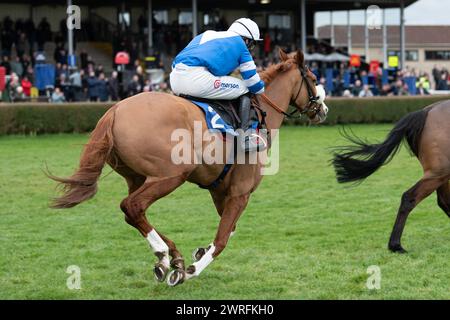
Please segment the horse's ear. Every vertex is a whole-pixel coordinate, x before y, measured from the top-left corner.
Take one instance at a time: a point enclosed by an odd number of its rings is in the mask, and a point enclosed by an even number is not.
[[[279,65],[279,70],[282,72],[284,72],[290,69],[292,65],[292,62],[286,62]]]
[[[288,55],[280,48],[279,50],[279,54],[281,61],[286,61],[288,59]]]
[[[302,50],[298,50],[296,55],[296,59],[299,66],[302,67],[304,66],[304,55]]]

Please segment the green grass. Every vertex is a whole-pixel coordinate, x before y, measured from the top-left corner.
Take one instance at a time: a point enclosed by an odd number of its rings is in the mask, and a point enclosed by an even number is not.
[[[118,204],[126,195],[126,184],[115,172],[101,180],[98,194],[94,199],[68,211],[47,209],[48,200],[54,193],[54,184],[46,178],[41,170],[46,163],[56,175],[69,175],[78,163],[81,146],[87,139],[87,135],[61,135],[30,137],[13,136],[0,138],[0,298],[5,299],[450,299],[450,220],[436,205],[435,195],[430,196],[410,215],[402,242],[409,253],[405,255],[393,254],[387,250],[387,243],[402,193],[420,179],[421,167],[403,148],[393,161],[356,188],[336,184],[333,169],[329,165],[329,147],[344,144],[337,127],[284,127],[281,132],[281,156],[280,171],[277,175],[265,177],[238,224],[237,232],[221,256],[206,269],[200,277],[175,288],[154,281],[152,270],[155,260],[146,242],[137,231],[125,223]],[[187,183],[172,194],[153,205],[147,214],[151,222],[176,243],[188,260],[193,249],[210,243],[215,234],[218,218],[208,192]],[[362,125],[352,127],[357,134],[375,141],[383,138],[391,125]],[[81,267],[82,290],[68,290],[66,286],[66,269],[70,264]],[[369,275],[365,272],[370,265],[379,265],[382,273],[381,290],[368,290],[365,285]]]

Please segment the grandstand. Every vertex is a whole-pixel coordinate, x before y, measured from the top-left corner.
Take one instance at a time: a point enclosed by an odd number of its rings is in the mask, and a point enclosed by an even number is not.
[[[365,74],[371,71],[367,47],[362,49],[352,44],[352,40],[335,42],[341,35],[342,27],[329,26],[329,32],[335,32],[337,37],[315,36],[314,17],[316,12],[334,10],[361,10],[373,5],[383,8],[400,8],[402,17],[405,8],[417,0],[300,0],[296,1],[284,0],[213,1],[199,0],[171,0],[109,1],[107,5],[102,1],[89,1],[81,0],[76,3],[81,9],[81,29],[68,32],[65,26],[67,4],[52,0],[34,1],[13,1],[0,1],[0,29],[3,35],[11,29],[10,36],[2,37],[1,46],[2,56],[9,55],[9,64],[17,55],[17,47],[22,47],[18,40],[23,30],[29,53],[34,64],[37,52],[41,51],[49,63],[55,63],[60,50],[65,60],[74,52],[76,68],[85,70],[82,76],[84,97],[89,100],[89,83],[87,79],[93,71],[96,77],[103,72],[107,83],[111,73],[119,68],[114,62],[114,56],[121,51],[128,52],[131,62],[118,75],[120,97],[126,97],[130,88],[138,87],[137,91],[166,89],[164,78],[159,75],[158,80],[150,79],[151,69],[160,69],[169,72],[172,58],[189,42],[192,36],[207,29],[225,29],[236,18],[248,16],[259,24],[265,40],[254,54],[259,67],[263,68],[276,61],[276,49],[282,47],[289,51],[301,48],[307,53],[330,55],[336,52],[348,57],[342,61],[348,63],[351,53],[358,53],[362,66],[350,75],[339,74],[339,61],[309,60],[331,95],[343,94],[343,90],[334,91],[342,82],[347,89],[352,89],[357,79],[373,87],[378,85]],[[398,70],[404,69],[408,58],[405,48],[405,32],[402,18],[397,33],[395,54],[399,57]],[[386,74],[378,86],[397,80],[398,76],[391,70],[390,74]],[[49,99],[51,92],[46,92],[42,86],[38,91],[44,100]],[[140,83],[132,83],[132,78],[137,72]],[[378,59],[383,61],[379,68],[387,69],[386,59]],[[56,86],[61,85],[58,73],[54,81]],[[415,88],[410,87],[409,92],[415,95]],[[33,32],[26,28],[33,24]],[[359,39],[358,33],[354,31],[355,39]],[[7,71],[5,84],[9,81]],[[70,40],[73,36],[73,50]],[[388,56],[386,46],[384,56]],[[67,71],[66,79],[72,71]],[[60,61],[63,66],[65,61]]]

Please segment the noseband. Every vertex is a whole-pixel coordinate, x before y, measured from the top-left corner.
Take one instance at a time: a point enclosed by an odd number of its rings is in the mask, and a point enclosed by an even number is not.
[[[289,118],[294,117],[294,114],[298,112],[301,115],[308,113],[312,111],[316,114],[320,111],[320,106],[321,105],[317,104],[318,97],[314,96],[313,91],[311,85],[307,79],[307,75],[308,67],[302,68],[301,69],[299,65],[299,69],[301,76],[301,81],[298,92],[293,100],[294,104],[301,92],[304,83],[306,83],[306,87],[308,92],[309,99],[306,105],[302,110],[296,107],[294,111],[290,113],[287,113],[280,108],[274,103],[263,93],[261,96],[265,102],[269,104],[273,109]]]

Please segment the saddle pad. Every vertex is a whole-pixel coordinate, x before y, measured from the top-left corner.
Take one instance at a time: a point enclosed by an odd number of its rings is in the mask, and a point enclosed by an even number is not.
[[[234,136],[238,135],[234,128],[223,120],[219,114],[207,103],[193,100],[189,100],[203,110],[208,129],[212,130],[217,130],[225,134],[230,134]]]

